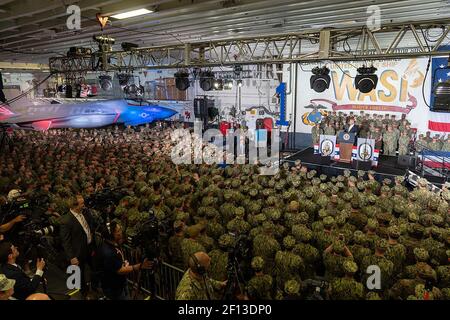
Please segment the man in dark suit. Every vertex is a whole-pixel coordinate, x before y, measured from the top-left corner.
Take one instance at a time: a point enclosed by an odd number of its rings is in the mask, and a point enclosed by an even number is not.
[[[80,267],[81,275],[81,290],[83,294],[87,292],[86,275],[86,264],[90,264],[91,260],[90,260],[93,249],[94,240],[93,227],[93,222],[92,217],[88,211],[84,207],[84,200],[83,195],[79,194],[71,201],[70,212],[60,218],[60,236],[66,257],[70,265],[76,265]]]
[[[30,295],[36,292],[42,279],[45,262],[43,259],[38,259],[36,265],[37,270],[34,276],[30,279],[25,273],[20,266],[16,264],[16,260],[19,255],[18,249],[10,242],[5,241],[0,244],[0,259],[1,269],[0,273],[2,273],[9,279],[15,280],[14,291],[13,297],[19,300],[25,300]]]
[[[353,134],[357,135],[359,130],[359,126],[355,124],[355,119],[352,117],[349,118],[349,122],[345,127],[345,132],[350,133],[355,133]]]

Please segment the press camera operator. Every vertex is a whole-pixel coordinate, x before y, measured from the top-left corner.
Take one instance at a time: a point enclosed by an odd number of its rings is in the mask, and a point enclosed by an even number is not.
[[[27,215],[21,214],[17,216],[6,222],[0,220],[0,230],[0,234],[5,234],[9,231],[17,224],[25,220]],[[14,189],[8,193],[8,200],[6,204],[0,209],[0,213],[3,219],[3,215],[8,213],[8,211],[12,208],[15,201],[20,198],[21,194],[20,190]]]
[[[101,261],[100,265],[101,269],[101,286],[104,294],[108,299],[115,300],[125,300],[129,299],[129,296],[126,283],[126,276],[131,273],[139,271],[142,269],[151,269],[153,266],[153,262],[146,259],[141,263],[130,265],[128,261],[125,260],[122,249],[122,245],[125,240],[121,225],[117,221],[112,221],[109,225],[105,240],[99,251]]]
[[[30,295],[36,292],[43,278],[44,270],[46,264],[44,260],[38,258],[36,264],[36,272],[31,279],[27,275],[17,263],[17,259],[20,254],[18,249],[11,242],[5,241],[0,244],[0,273],[2,273],[9,279],[15,280],[14,291],[13,297],[19,300],[25,300]]]

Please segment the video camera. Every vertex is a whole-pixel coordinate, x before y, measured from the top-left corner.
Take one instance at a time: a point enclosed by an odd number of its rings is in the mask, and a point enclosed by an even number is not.
[[[306,287],[307,292],[307,296],[306,300],[327,300],[328,296],[328,295],[326,291],[329,287],[329,283],[322,277],[317,277],[314,279],[306,279],[303,283]]]
[[[147,259],[157,263],[161,253],[160,240],[160,233],[159,222],[151,210],[149,218],[143,223],[139,227],[135,236],[128,237],[128,243],[131,247],[136,248],[140,248],[143,253],[143,259]]]

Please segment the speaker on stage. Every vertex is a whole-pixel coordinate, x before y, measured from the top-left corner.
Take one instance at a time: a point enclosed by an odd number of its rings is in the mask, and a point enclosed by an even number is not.
[[[352,168],[359,170],[368,171],[372,169],[372,163],[371,161],[367,161],[353,160],[352,163]]]
[[[415,156],[405,155],[401,155],[403,156],[399,156],[398,159],[397,163],[399,167],[406,168],[415,168],[416,164],[416,160]]]

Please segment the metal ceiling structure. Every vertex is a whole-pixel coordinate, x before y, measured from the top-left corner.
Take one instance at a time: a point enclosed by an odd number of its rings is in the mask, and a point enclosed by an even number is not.
[[[57,54],[65,55],[70,46],[89,47],[95,46],[91,36],[101,33],[100,26],[95,20],[97,12],[107,16],[116,13],[139,8],[149,8],[155,12],[144,16],[121,20],[112,20],[104,29],[104,34],[114,37],[118,46],[113,49],[117,50],[123,41],[138,43],[140,47],[148,47],[174,45],[178,47],[187,44],[216,42],[224,39],[265,38],[280,34],[302,33],[308,30],[317,30],[328,27],[340,29],[348,27],[363,27],[368,19],[367,7],[377,5],[381,10],[381,25],[414,21],[450,20],[450,4],[448,0],[297,0],[131,0],[124,1],[116,0],[0,0],[0,61],[12,61],[46,63],[48,58]],[[81,9],[81,30],[69,30],[66,25],[67,16],[66,7],[73,4],[78,5]],[[414,34],[406,34],[402,40],[401,47],[410,47],[416,43]],[[384,40],[379,38],[380,45],[384,47]],[[448,36],[443,44],[450,41]]]
[[[159,47],[135,49],[126,52],[122,51],[100,52],[79,57],[54,57],[50,59],[49,67],[52,72],[57,73],[72,74],[72,78],[89,71],[132,71],[136,69],[151,69],[226,66],[252,64],[284,63],[299,62],[363,60],[412,57],[450,54],[450,50],[444,51],[437,51],[450,33],[450,22],[436,21],[422,23],[396,24],[385,26],[373,32],[368,28],[325,29],[295,34],[239,39],[235,39]],[[399,45],[406,34],[412,34],[416,44],[405,50],[401,49]],[[440,36],[433,39],[433,43],[429,43],[425,34],[435,29],[437,25],[442,26]],[[383,38],[383,43],[378,39]]]

